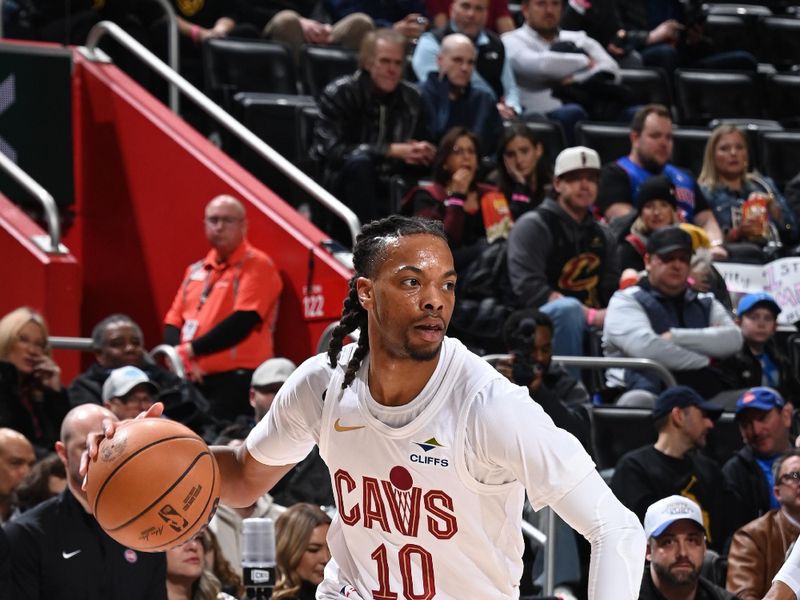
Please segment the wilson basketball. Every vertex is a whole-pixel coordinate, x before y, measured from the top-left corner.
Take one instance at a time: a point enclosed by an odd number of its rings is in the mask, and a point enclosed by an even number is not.
[[[97,457],[89,466],[86,490],[90,509],[103,529],[120,544],[136,550],[151,552],[167,550],[190,539],[207,524],[215,512],[219,499],[220,475],[216,461],[205,442],[195,433],[180,423],[168,419],[146,418],[122,422],[111,439],[105,439],[100,443]]]

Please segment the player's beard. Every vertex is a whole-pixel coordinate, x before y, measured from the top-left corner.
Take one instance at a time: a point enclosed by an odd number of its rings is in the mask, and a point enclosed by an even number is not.
[[[672,586],[681,587],[692,587],[696,584],[699,577],[699,569],[693,567],[691,571],[685,571],[675,572],[670,569],[677,563],[666,566],[654,563],[653,567],[662,582],[666,583]]]

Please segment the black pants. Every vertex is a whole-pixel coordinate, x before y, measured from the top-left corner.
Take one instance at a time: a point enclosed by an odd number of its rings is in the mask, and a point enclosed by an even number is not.
[[[253,410],[249,403],[249,392],[253,369],[238,369],[225,372],[204,375],[202,384],[196,386],[209,402],[212,414],[217,420],[231,422],[241,415],[252,416]]]

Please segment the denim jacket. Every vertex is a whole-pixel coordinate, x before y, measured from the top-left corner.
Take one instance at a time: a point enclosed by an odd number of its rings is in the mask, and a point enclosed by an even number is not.
[[[712,188],[702,184],[700,187],[722,230],[726,232],[734,227],[734,213],[740,213],[742,204],[752,192],[765,192],[776,199],[780,207],[782,222],[778,223],[773,222],[784,241],[794,240],[797,234],[797,226],[796,217],[788,205],[772,179],[751,172],[750,177],[744,183],[741,190],[735,191],[723,185],[718,185]]]

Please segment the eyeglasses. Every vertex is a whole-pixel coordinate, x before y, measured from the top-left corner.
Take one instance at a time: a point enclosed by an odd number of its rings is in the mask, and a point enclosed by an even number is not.
[[[457,146],[452,149],[452,154],[458,156],[466,155],[471,156],[476,156],[476,151],[474,147],[457,147]]]
[[[790,483],[797,485],[800,481],[800,471],[793,471],[785,474],[779,477],[779,483],[787,484]]]
[[[214,226],[221,224],[224,226],[230,226],[243,220],[241,217],[223,216],[206,216],[204,219],[205,223],[209,225]]]

